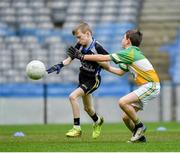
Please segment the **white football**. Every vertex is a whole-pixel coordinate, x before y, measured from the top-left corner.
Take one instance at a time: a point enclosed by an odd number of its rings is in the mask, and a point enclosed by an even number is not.
[[[46,73],[46,69],[44,63],[38,60],[35,60],[31,61],[31,62],[27,64],[26,69],[26,73],[29,78],[34,80],[38,80],[42,78],[45,74]]]

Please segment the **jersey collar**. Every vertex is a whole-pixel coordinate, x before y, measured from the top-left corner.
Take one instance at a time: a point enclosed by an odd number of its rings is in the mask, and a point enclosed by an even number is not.
[[[85,53],[86,53],[94,47],[96,41],[93,37],[92,40],[91,44],[87,47],[82,49],[82,52]]]
[[[125,49],[134,48],[139,51],[140,51],[139,47],[135,46],[130,46],[127,48]]]

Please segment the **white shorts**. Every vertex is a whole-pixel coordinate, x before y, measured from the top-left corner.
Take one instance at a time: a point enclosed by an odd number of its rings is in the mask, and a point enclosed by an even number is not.
[[[159,95],[160,91],[160,83],[152,82],[148,82],[150,83],[147,83],[143,85],[142,85],[137,89],[133,91],[139,98],[140,101],[132,104],[134,106],[141,109],[142,111],[145,103],[146,105],[148,101],[153,99],[157,97]]]

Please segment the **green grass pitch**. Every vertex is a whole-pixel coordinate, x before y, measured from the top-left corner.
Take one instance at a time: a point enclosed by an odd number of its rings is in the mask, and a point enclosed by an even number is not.
[[[82,152],[80,151],[89,152],[112,152],[116,151],[121,152],[127,151],[138,152],[161,152],[180,151],[180,123],[171,122],[173,123],[145,123],[148,129],[146,133],[147,138],[148,142],[143,144],[139,143],[129,144],[125,142],[130,138],[131,134],[122,123],[116,124],[109,124],[105,123],[102,129],[102,134],[99,138],[95,140],[91,138],[92,130],[92,125],[88,124],[82,124],[83,135],[79,138],[66,138],[65,133],[70,129],[72,125],[61,124],[57,125],[5,125],[0,125],[0,152],[7,152],[11,151],[16,152],[37,152],[35,151],[42,152],[40,151],[47,152],[62,152]],[[14,137],[13,134],[18,131],[22,131],[26,135],[23,137]],[[167,128],[167,131],[160,132],[156,131],[156,127],[163,126]]]

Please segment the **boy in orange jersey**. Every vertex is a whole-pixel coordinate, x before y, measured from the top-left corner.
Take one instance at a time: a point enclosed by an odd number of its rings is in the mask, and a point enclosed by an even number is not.
[[[160,84],[158,76],[149,60],[143,55],[139,47],[141,43],[142,39],[142,33],[137,30],[128,30],[124,35],[121,43],[123,49],[117,53],[113,53],[109,55],[85,55],[83,54],[73,47],[69,48],[68,53],[69,56],[80,59],[81,61],[85,60],[102,62],[103,61],[112,61],[117,64],[119,64],[120,70],[116,74],[122,75],[127,72],[130,71],[133,77],[135,82],[139,87],[135,90],[119,99],[119,105],[123,112],[123,120],[125,124],[129,129],[132,133],[132,138],[131,136],[130,142],[136,142],[140,141],[142,142],[146,142],[146,137],[145,139],[144,133],[146,129],[145,125],[141,122],[137,115],[138,110],[143,110],[143,106],[150,100],[156,97],[160,92]],[[107,71],[113,72],[111,69]],[[109,67],[110,69],[113,67]]]

